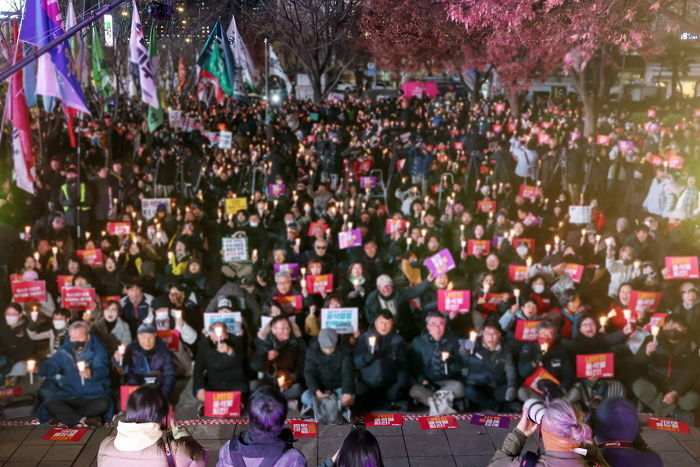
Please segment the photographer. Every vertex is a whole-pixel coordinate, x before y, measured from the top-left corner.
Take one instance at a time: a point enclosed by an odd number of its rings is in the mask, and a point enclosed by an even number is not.
[[[569,402],[563,399],[556,399],[547,403],[531,400],[526,403],[519,422],[514,430],[508,434],[501,447],[494,455],[489,463],[489,467],[506,466],[574,466],[589,465],[608,466],[599,449],[592,442],[593,437],[591,428],[583,422],[583,414],[577,412]],[[521,456],[522,450],[528,437],[534,433],[539,426],[544,447],[544,452],[538,456],[530,451]]]

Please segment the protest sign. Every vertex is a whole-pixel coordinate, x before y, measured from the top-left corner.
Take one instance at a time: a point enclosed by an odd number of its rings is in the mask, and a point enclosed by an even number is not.
[[[362,244],[362,232],[359,228],[347,231],[342,231],[338,233],[338,237],[339,249],[344,249],[361,246]]]
[[[95,289],[90,287],[72,287],[65,287],[61,290],[62,306],[71,310],[85,310],[90,308],[95,300]]]
[[[323,308],[321,311],[321,329],[327,328],[334,329],[339,334],[351,334],[358,329],[358,308]]]
[[[577,378],[614,378],[614,355],[611,353],[605,353],[603,354],[580,354],[576,356],[576,366]]]
[[[204,329],[207,331],[212,324],[220,322],[225,323],[229,333],[236,335],[241,335],[242,325],[242,317],[241,312],[222,312],[220,313],[204,313]]]
[[[307,235],[310,236],[324,235],[329,228],[328,224],[319,221],[317,222],[311,222],[308,228]]]
[[[0,399],[19,396],[23,393],[22,387],[18,386],[8,386],[6,387],[0,387]]]
[[[273,270],[276,275],[281,272],[285,272],[289,275],[292,280],[297,280],[300,276],[300,268],[298,263],[280,263],[282,264],[275,263],[273,266]]]
[[[303,310],[303,299],[301,295],[290,295],[288,296],[274,296],[273,299],[276,304],[287,314],[295,314]]]
[[[37,303],[46,301],[46,286],[45,281],[26,281],[20,280],[20,281],[11,281],[11,289],[13,296],[13,301],[19,303]]]
[[[536,320],[529,320],[518,319],[516,320],[515,337],[516,341],[535,341],[537,338],[537,326],[542,321]]]
[[[167,330],[158,330],[157,335],[166,345],[168,349],[172,350],[174,352],[178,352],[180,349],[180,332],[175,329],[169,329]]]
[[[80,441],[85,434],[89,431],[88,429],[74,428],[51,428],[42,438],[43,440],[52,441],[66,441],[75,442]]]
[[[425,259],[423,263],[430,272],[431,277],[435,278],[440,275],[448,272],[456,267],[454,260],[449,250],[446,248],[436,254]]]
[[[125,235],[129,235],[131,231],[131,222],[108,222],[107,226],[107,230],[110,235],[115,235],[120,236]]]
[[[537,193],[536,187],[528,185],[521,184],[519,188],[518,196],[533,201],[536,199]]]
[[[657,292],[637,291],[633,290],[630,294],[630,299],[627,307],[632,310],[636,314],[641,314],[656,311],[660,303],[662,296],[662,292]]]
[[[231,214],[235,214],[242,210],[244,211],[247,210],[247,198],[225,198],[225,214],[229,215]]]
[[[683,257],[665,257],[665,267],[668,271],[665,277],[667,279],[696,279],[700,278],[700,273],[698,267],[698,256],[685,256]]]
[[[164,205],[167,211],[170,212],[170,198],[141,198],[141,215],[147,220],[154,218],[156,213],[159,205]]]
[[[481,200],[477,202],[477,211],[484,213],[495,212],[496,212],[497,206],[497,202],[493,200]]]
[[[511,264],[509,267],[509,271],[508,275],[511,282],[522,282],[526,280],[528,276],[528,267],[525,265],[518,265]]]
[[[361,190],[362,189],[370,189],[374,188],[377,184],[377,177],[371,176],[362,176],[364,177],[360,177],[359,181]]]
[[[565,271],[571,278],[574,283],[580,283],[583,275],[584,270],[584,266],[582,265],[571,263],[565,263]]]
[[[141,386],[135,385],[121,385],[120,388],[120,406],[122,412],[126,411],[127,402],[129,397],[134,391]]]
[[[64,287],[71,286],[74,276],[72,275],[58,275],[57,278],[57,287],[59,291],[60,292]]]
[[[323,275],[306,275],[306,285],[308,293],[313,294],[329,293],[333,291],[333,274],[327,274]]]
[[[399,233],[405,231],[406,225],[406,221],[399,219],[394,219],[388,218],[390,219],[386,219],[385,226],[385,233],[390,235],[398,232]]]
[[[469,239],[467,242],[467,254],[471,256],[482,255],[486,255],[490,253],[491,249],[491,244],[490,240],[483,240]]]
[[[86,249],[82,250],[77,250],[76,253],[78,257],[84,265],[92,267],[97,266],[103,265],[103,254],[101,249]]]
[[[525,379],[524,384],[525,387],[530,388],[534,392],[540,395],[544,395],[543,394],[538,387],[538,382],[543,379],[550,380],[554,382],[558,385],[560,383],[558,379],[540,365],[535,370],[529,377]]]
[[[592,210],[592,206],[576,205],[571,205],[568,210],[569,214],[569,223],[578,225],[587,224],[591,222]]]
[[[270,197],[277,198],[284,196],[286,193],[286,186],[282,183],[277,183],[273,184],[269,184],[268,187],[268,194]]]
[[[450,415],[446,416],[426,416],[418,417],[419,424],[420,428],[424,430],[445,429],[454,429],[459,428],[455,417]]]
[[[241,392],[237,391],[205,391],[204,412],[204,416],[209,417],[239,417],[241,413]]]
[[[223,260],[225,262],[248,261],[248,239],[245,237],[226,237],[222,238]]]
[[[366,414],[364,417],[364,422],[366,426],[375,427],[398,426],[403,426],[403,415],[400,413],[374,413],[372,414]]]
[[[610,142],[610,136],[606,135],[597,135],[596,142],[596,144],[605,146],[609,146]]]
[[[510,418],[505,416],[488,415],[476,414],[472,414],[470,420],[470,424],[475,425],[487,427],[498,428],[502,428],[507,429],[510,425]]]
[[[690,434],[690,429],[687,423],[678,420],[666,418],[654,417],[649,417],[647,420],[647,427],[650,429],[679,433]]]
[[[290,428],[294,436],[299,438],[310,437],[318,437],[318,423],[313,421],[293,419],[289,421]]]
[[[219,131],[218,148],[221,149],[231,149],[232,145],[233,136],[231,131]]]
[[[455,312],[466,313],[470,311],[470,290],[450,290],[438,289],[438,311],[445,312]]]

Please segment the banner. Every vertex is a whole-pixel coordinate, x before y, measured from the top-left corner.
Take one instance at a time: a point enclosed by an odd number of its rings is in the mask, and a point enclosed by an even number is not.
[[[454,260],[449,250],[446,248],[436,254],[426,259],[423,263],[430,272],[432,277],[434,278],[440,275],[448,272],[456,267]]]
[[[450,415],[446,416],[426,416],[418,417],[419,427],[424,430],[445,429],[454,429],[459,428],[455,417]]]
[[[166,343],[167,348],[174,352],[178,352],[180,349],[180,332],[176,329],[170,329],[166,330],[157,330],[157,336]]]
[[[149,220],[155,217],[156,212],[159,205],[164,205],[167,212],[170,212],[170,198],[141,198],[141,213],[145,220]]]
[[[78,257],[84,265],[92,267],[97,266],[103,266],[103,254],[101,249],[89,249],[87,250],[77,250],[76,253]]]
[[[581,379],[586,378],[614,378],[614,355],[611,353],[605,353],[603,354],[580,354],[576,356],[576,377]]]
[[[0,390],[0,399],[19,396],[23,393],[22,387],[18,386],[10,386],[6,387],[1,387]]]
[[[107,230],[110,235],[116,235],[118,236],[129,235],[131,231],[131,222],[108,222],[107,226]]]
[[[126,411],[127,404],[129,396],[137,389],[141,386],[135,385],[121,385],[120,388],[120,403],[121,411],[124,412]]]
[[[450,290],[438,289],[438,311],[445,312],[451,312],[468,313],[470,310],[471,299],[470,298],[470,290]]]
[[[535,370],[529,377],[524,380],[524,386],[530,388],[534,392],[540,395],[544,395],[537,387],[537,383],[542,379],[550,380],[555,382],[556,384],[560,384],[559,380],[541,366],[538,366]]]
[[[529,199],[533,202],[535,200],[537,195],[537,191],[535,186],[525,185],[520,184],[518,196],[522,198]]]
[[[80,441],[85,434],[91,431],[87,429],[75,428],[51,428],[42,438],[43,440],[52,441],[65,441],[76,442]]]
[[[508,277],[511,282],[522,282],[526,280],[528,276],[528,267],[525,265],[518,265],[510,264],[509,267]]]
[[[358,318],[359,316],[357,308],[322,308],[321,313],[321,329],[327,328],[334,329],[339,334],[351,334],[358,330]]]
[[[571,263],[565,263],[565,271],[571,278],[574,283],[580,283],[583,275],[584,270],[584,266],[582,265]]]
[[[303,299],[301,295],[292,295],[290,296],[274,296],[273,299],[276,304],[287,314],[295,314],[303,310]]]
[[[497,206],[497,202],[492,200],[481,200],[477,202],[477,211],[484,213],[495,212],[496,212]]]
[[[688,424],[682,421],[677,420],[673,419],[656,417],[648,417],[647,422],[647,428],[657,430],[688,434],[690,433],[690,430]]]
[[[61,291],[62,306],[71,310],[88,310],[96,300],[95,289],[90,287],[80,288],[82,287],[73,287],[71,286],[62,288]]]
[[[630,299],[627,307],[637,315],[646,313],[656,311],[660,303],[662,296],[662,292],[633,291],[630,293]]]
[[[516,319],[515,338],[517,341],[521,341],[525,342],[530,341],[537,341],[537,326],[542,321],[536,320],[530,320]]]
[[[382,414],[376,413],[371,414],[366,414],[364,417],[364,422],[366,426],[376,427],[399,426],[403,426],[403,415],[400,413],[386,413]]]
[[[470,420],[470,424],[475,425],[487,427],[498,428],[503,428],[507,429],[510,425],[510,417],[492,415],[472,414]]]
[[[306,275],[306,285],[308,293],[312,294],[331,293],[333,290],[333,274],[327,274],[323,275]]]
[[[11,281],[11,289],[13,296],[13,301],[19,303],[37,303],[46,301],[46,286],[45,281],[26,281],[20,280],[20,281]]]
[[[490,240],[479,240],[471,239],[467,241],[467,254],[471,256],[482,255],[486,255],[490,253],[491,249],[491,244]]]
[[[298,263],[283,263],[279,264],[274,262],[273,267],[274,274],[277,274],[281,272],[285,272],[289,275],[292,280],[296,280],[300,278],[300,268]]]
[[[294,419],[289,421],[290,428],[294,436],[298,438],[313,437],[318,437],[318,423],[313,421],[301,420]]]
[[[222,239],[223,261],[226,263],[240,261],[248,261],[248,239],[245,237],[227,237]]]
[[[226,324],[227,330],[230,334],[241,335],[242,329],[242,316],[241,312],[223,312],[219,313],[204,313],[204,329],[208,332],[209,328],[212,324],[221,322]]]
[[[354,247],[358,247],[362,245],[362,232],[360,228],[347,231],[342,231],[338,233],[338,237],[339,249],[345,249]]]
[[[665,257],[665,267],[668,271],[665,277],[667,279],[696,279],[700,278],[700,272],[698,266],[698,256],[686,256],[684,257]]]
[[[241,392],[237,391],[205,391],[204,412],[204,417],[239,417],[241,413]]]
[[[386,219],[385,228],[385,233],[390,235],[396,233],[401,233],[405,231],[406,227],[406,221],[399,219],[394,219],[388,218],[390,219]]]
[[[225,198],[225,214],[229,215],[230,214],[236,214],[240,211],[243,210],[243,211],[247,210],[247,198]]]

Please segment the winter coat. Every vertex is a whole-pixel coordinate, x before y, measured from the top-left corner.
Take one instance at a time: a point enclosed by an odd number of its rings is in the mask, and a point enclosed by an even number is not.
[[[409,349],[409,361],[412,374],[417,382],[420,383],[424,380],[431,382],[435,382],[450,379],[459,379],[461,375],[461,370],[462,366],[459,360],[459,342],[457,337],[446,331],[439,342],[434,340],[426,330],[421,335],[413,340]],[[442,361],[441,352],[449,352],[450,356],[446,362]],[[445,363],[447,363],[447,371],[445,371]]]
[[[127,346],[125,355],[122,363],[126,373],[127,384],[140,386],[146,384],[146,380],[150,377],[156,377],[156,385],[160,388],[164,395],[169,396],[173,388],[176,378],[176,374],[173,362],[172,354],[163,340],[157,337],[155,346],[151,355],[142,348],[137,340],[133,341]]]
[[[539,345],[535,342],[530,342],[524,345],[518,360],[518,372],[521,379],[525,381],[535,370],[540,365],[547,371],[557,378],[562,388],[568,390],[571,386],[574,380],[574,368],[565,348],[558,341],[551,345],[547,353],[543,355]]]
[[[329,355],[323,353],[316,337],[311,342],[306,352],[304,375],[307,388],[314,393],[318,390],[325,391],[331,391],[341,387],[343,394],[354,394],[354,376],[352,356],[350,349],[345,343],[339,340],[338,344],[333,353]]]
[[[406,387],[408,383],[408,361],[406,345],[404,339],[394,331],[385,336],[381,336],[372,329],[360,336],[353,353],[353,359],[356,367],[359,371],[359,377],[366,385],[372,388],[380,388],[390,386],[397,382],[402,382]],[[370,350],[369,336],[376,336],[376,341],[373,354]]]
[[[252,436],[250,429],[237,435],[222,446],[219,451],[219,457],[216,467],[243,467],[260,466],[263,460],[278,458],[272,467],[306,467],[306,460],[303,454],[295,448],[289,448],[287,441],[280,438],[273,439],[269,436]],[[233,456],[232,451],[241,457]]]
[[[515,362],[512,354],[509,348],[501,343],[493,351],[488,349],[479,341],[472,352],[468,352],[463,356],[464,362],[463,374],[465,374],[467,384],[496,388],[505,385],[509,387],[516,387],[517,383],[517,372]]]
[[[233,355],[218,352],[215,344],[207,337],[200,339],[193,372],[193,390],[195,395],[199,389],[205,389],[211,391],[229,391],[246,389],[248,385],[248,378],[249,372],[245,346],[241,338],[229,335],[226,343],[233,348]]]
[[[25,360],[35,353],[36,343],[29,337],[25,320],[21,317],[16,326],[12,328],[8,326],[4,319],[0,321],[0,355],[10,358],[14,364],[17,361]]]
[[[646,354],[646,345],[653,340],[653,336],[647,336],[635,355],[635,361],[639,364],[646,365],[646,377],[664,393],[672,390],[677,391],[680,396],[691,390],[697,379],[698,371],[698,356],[695,344],[691,340],[689,336],[685,336],[678,344],[670,344],[662,331],[657,338],[657,349],[650,355]]]
[[[142,466],[147,467],[168,467],[160,425],[156,423],[128,423],[120,421],[117,426],[117,434],[106,437],[101,443],[97,456],[97,462],[99,467],[133,467]],[[203,467],[207,465],[208,455],[207,451],[193,439],[191,435],[183,428],[178,428],[169,438],[170,446],[173,458],[177,467]]]
[[[303,382],[305,355],[306,357],[306,345],[304,340],[293,335],[286,341],[280,342],[270,331],[264,339],[257,338],[255,345],[256,349],[251,365],[254,370],[274,376],[277,371],[283,371],[291,374],[291,379],[296,382]],[[267,354],[271,350],[276,350],[279,354],[275,360],[269,362]]]
[[[392,312],[395,317],[395,327],[402,335],[414,325],[415,317],[407,310],[408,302],[413,299],[418,298],[429,286],[431,282],[426,280],[415,286],[406,288],[400,288],[395,286],[392,296],[387,299],[380,296],[379,290],[372,291],[367,297],[365,304],[365,317],[368,324],[372,324],[380,311],[383,307],[381,301],[389,301],[393,302],[393,308]]]
[[[110,356],[114,354],[120,344],[128,345],[131,343],[132,339],[131,331],[125,321],[118,317],[115,325],[110,332],[106,320],[103,316],[99,316],[92,326],[92,330],[100,339],[104,345],[107,353]]]

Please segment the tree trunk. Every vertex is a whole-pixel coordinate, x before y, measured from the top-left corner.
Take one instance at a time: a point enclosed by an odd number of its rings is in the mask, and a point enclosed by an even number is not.
[[[590,136],[595,135],[597,126],[597,115],[596,102],[595,97],[588,92],[581,94],[582,103],[583,101],[584,119],[584,136]]]
[[[523,93],[507,90],[505,96],[510,106],[510,110],[511,114],[514,118],[520,118],[521,112],[520,101]]]

